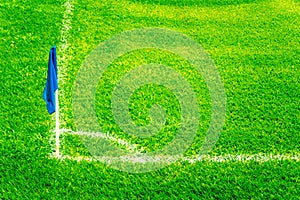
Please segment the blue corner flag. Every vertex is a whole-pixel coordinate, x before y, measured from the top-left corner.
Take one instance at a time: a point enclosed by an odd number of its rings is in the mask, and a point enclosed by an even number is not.
[[[58,88],[57,73],[57,67],[56,52],[56,48],[54,45],[50,50],[49,56],[48,67],[48,71],[46,84],[43,93],[43,99],[45,100],[47,109],[49,114],[51,114],[55,112],[56,111],[55,92]]]

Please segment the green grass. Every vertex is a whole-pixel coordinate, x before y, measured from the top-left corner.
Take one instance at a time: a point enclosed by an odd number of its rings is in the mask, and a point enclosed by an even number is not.
[[[262,1],[260,0],[229,0],[225,1],[217,0],[188,0],[184,1],[176,0],[131,0],[131,1],[136,3],[153,4],[161,5],[176,6],[198,6],[215,7],[219,6],[236,5],[254,3]]]
[[[173,198],[248,199],[297,199],[300,194],[300,163],[295,161],[272,161],[261,163],[253,161],[220,163],[200,162],[194,164],[184,163],[175,163],[160,170],[141,174],[134,174],[122,172],[112,169],[99,162],[92,162],[49,159],[50,146],[49,142],[53,127],[53,117],[48,115],[41,97],[45,81],[49,47],[56,43],[60,54],[62,20],[65,9],[64,2],[54,1],[11,1],[1,0],[0,5],[0,59],[0,188],[0,199],[39,199],[142,198]],[[61,94],[62,124],[64,128],[75,128],[72,110],[72,91],[77,72],[87,55],[100,43],[118,33],[135,28],[150,27],[161,27],[181,32],[198,42],[206,49],[216,64],[225,86],[227,101],[226,122],[220,138],[210,155],[271,153],[276,154],[299,154],[300,145],[299,106],[300,95],[299,22],[300,5],[298,1],[269,0],[265,1],[242,0],[222,1],[195,1],[159,0],[85,1],[76,0],[72,20],[72,26],[68,39],[69,47],[65,53],[66,58],[65,73],[63,90]],[[135,92],[130,103],[132,110],[131,116],[137,124],[145,125],[149,123],[148,108],[159,101],[167,111],[167,126],[153,138],[141,139],[124,134],[114,121],[110,108],[112,89],[123,75],[134,66],[151,62],[164,64],[173,67],[186,78],[196,92],[201,112],[201,124],[196,139],[187,151],[185,155],[196,155],[199,150],[209,123],[210,104],[208,92],[202,77],[195,74],[192,67],[183,59],[171,53],[152,49],[129,52],[114,61],[109,69],[104,74],[97,87],[97,113],[100,124],[104,130],[145,147],[147,151],[153,151],[165,145],[173,136],[179,122],[178,101],[168,89],[154,85],[146,86]],[[88,155],[79,138],[72,136],[64,136],[63,153],[70,155]]]

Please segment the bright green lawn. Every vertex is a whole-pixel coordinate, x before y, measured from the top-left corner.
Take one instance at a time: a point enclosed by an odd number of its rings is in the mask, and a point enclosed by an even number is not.
[[[135,28],[150,27],[161,27],[181,32],[198,42],[208,51],[217,66],[224,83],[227,97],[227,114],[224,129],[218,142],[212,151],[212,155],[269,153],[278,154],[300,154],[300,128],[299,124],[300,76],[299,42],[300,34],[300,6],[299,1],[268,0],[264,1],[244,0],[231,0],[226,3],[219,0],[189,0],[185,1],[173,0],[149,0],[95,1],[76,1],[72,21],[72,27],[68,41],[70,46],[65,54],[67,63],[64,67],[66,75],[61,96],[62,122],[64,128],[75,128],[72,113],[72,89],[76,74],[85,58],[98,44],[118,33]],[[0,198],[20,199],[131,198],[218,198],[297,199],[300,195],[300,163],[295,161],[277,161],[261,163],[254,162],[242,163],[238,162],[220,163],[200,162],[195,164],[177,163],[158,171],[142,174],[132,174],[113,170],[100,163],[62,161],[48,158],[51,151],[49,141],[53,124],[52,117],[48,115],[41,95],[45,82],[48,52],[54,43],[60,48],[60,33],[64,11],[64,2],[53,1],[11,1],[1,0],[0,5],[0,59],[0,134]],[[167,98],[170,104],[164,104],[170,115],[168,119],[169,126],[157,138],[165,138],[159,142],[154,139],[142,140],[123,135],[113,120],[109,106],[111,91],[116,81],[132,66],[145,62],[157,62],[172,66],[183,74],[198,93],[199,102],[203,112],[198,137],[185,155],[195,155],[198,151],[209,121],[209,103],[206,89],[201,77],[195,76],[191,67],[182,59],[169,53],[156,50],[144,50],[127,54],[115,61],[99,83],[97,93],[99,121],[104,130],[109,131],[125,139],[129,139],[151,151],[163,146],[169,139],[164,135],[173,133],[178,122],[178,103],[169,91],[159,87],[153,88],[143,88],[135,93],[132,101],[133,119],[141,125],[149,123],[146,108]],[[78,138],[67,137],[63,149],[65,153],[72,154],[80,144]],[[138,97],[145,92],[150,100],[143,103]],[[149,90],[156,94],[152,100]]]

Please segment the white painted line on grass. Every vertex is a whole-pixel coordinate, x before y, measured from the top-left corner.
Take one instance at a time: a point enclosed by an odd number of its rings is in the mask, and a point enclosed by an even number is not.
[[[90,132],[74,131],[70,129],[62,129],[61,128],[60,133],[64,134],[63,133],[71,135],[87,136],[100,138],[105,139],[112,142],[117,144],[123,147],[126,151],[134,153],[141,153],[145,150],[143,148],[138,146],[138,145],[130,143],[130,142],[120,138],[116,136],[111,135],[110,133],[94,132]]]
[[[59,59],[59,64],[60,68],[59,69],[59,73],[60,83],[64,83],[64,78],[66,75],[66,71],[67,59],[66,52],[69,46],[68,37],[69,39],[69,33],[72,27],[72,19],[74,7],[74,1],[70,0],[72,1],[66,1],[64,5],[65,9],[66,9],[63,16],[62,24],[62,28],[60,32],[60,42],[59,46],[60,46],[58,55]]]
[[[63,59],[64,55],[63,53],[66,52],[66,51],[68,47],[68,41],[69,31],[70,31],[72,27],[71,26],[72,22],[71,21],[73,15],[74,5],[74,1],[70,0],[72,1],[66,1],[64,5],[64,6],[66,9],[64,13],[63,19],[62,22],[62,27],[60,37],[61,35],[61,46],[60,50],[62,54],[61,53]]]
[[[66,155],[62,155],[58,158],[61,160],[70,160],[79,162],[83,161],[92,162],[99,162],[112,163],[119,162],[124,163],[128,162],[133,163],[162,163],[166,162],[169,163],[177,160],[178,162],[182,163],[186,162],[192,164],[199,162],[223,163],[232,162],[240,162],[244,163],[249,162],[257,162],[262,163],[266,162],[285,161],[291,161],[300,162],[300,154],[296,154],[292,155],[288,154],[264,154],[260,153],[258,154],[252,154],[254,155],[246,154],[228,154],[216,156],[208,155],[202,155],[186,157],[177,157],[173,156],[165,157],[144,157],[140,155],[113,157],[104,156],[95,158],[91,157],[77,156],[75,157]]]
[[[71,55],[67,54],[67,50],[69,46],[69,37],[70,31],[72,27],[72,21],[74,6],[74,0],[67,0],[64,5],[65,9],[65,10],[62,21],[62,27],[60,33],[60,42],[58,50],[58,63],[59,71],[58,75],[59,79],[59,83],[60,87],[59,88],[60,92],[59,96],[63,98],[65,96],[65,92],[64,85],[66,85],[67,77],[67,67],[68,59],[69,61],[72,57]],[[60,106],[62,112],[60,112],[62,119],[64,119],[63,115],[64,105]],[[62,123],[64,123],[64,120],[61,120]]]
[[[213,155],[208,155],[184,156],[186,157],[178,156],[155,156],[151,157],[147,156],[143,156],[141,152],[143,149],[134,144],[106,133],[94,132],[78,132],[68,129],[61,129],[60,132],[63,133],[62,136],[69,135],[78,135],[94,137],[102,138],[116,143],[123,146],[126,150],[132,152],[132,155],[128,156],[111,157],[111,156],[92,157],[82,156],[70,156],[61,154],[58,158],[51,154],[50,157],[53,158],[57,158],[61,160],[85,161],[90,162],[99,162],[112,163],[119,162],[142,163],[165,163],[163,162],[171,163],[175,161],[183,163],[186,162],[192,164],[199,162],[210,162],[214,163],[235,162],[258,162],[262,163],[272,161],[289,161],[300,162],[300,154],[267,154],[263,153],[253,154],[235,154]],[[62,140],[63,143],[63,137]]]

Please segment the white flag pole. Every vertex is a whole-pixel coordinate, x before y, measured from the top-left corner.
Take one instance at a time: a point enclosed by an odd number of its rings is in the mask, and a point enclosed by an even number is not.
[[[56,134],[56,144],[55,153],[56,157],[59,157],[60,153],[59,154],[60,144],[59,139],[60,135],[59,124],[59,108],[58,93],[58,88],[55,93],[55,98],[56,112],[55,110],[56,117],[55,115],[56,126],[55,130]]]

